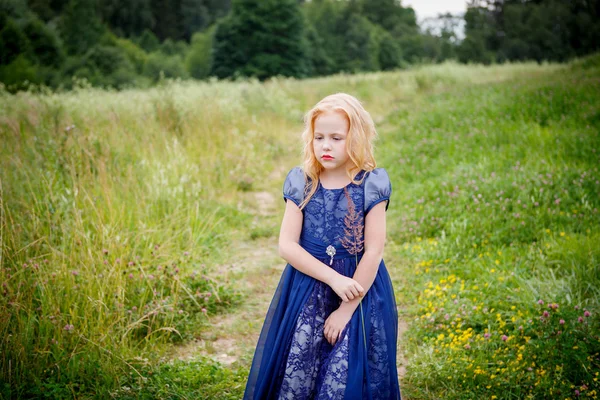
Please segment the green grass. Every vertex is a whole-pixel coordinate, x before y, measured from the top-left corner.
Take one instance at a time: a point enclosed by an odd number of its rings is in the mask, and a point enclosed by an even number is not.
[[[388,219],[386,262],[394,280],[398,302],[409,329],[399,347],[409,361],[402,387],[405,398],[565,398],[600,390],[593,374],[598,370],[599,228],[600,162],[600,63],[597,55],[568,65],[517,64],[487,67],[446,64],[399,72],[336,76],[309,80],[275,79],[268,82],[174,82],[154,89],[116,92],[85,88],[66,93],[0,93],[0,281],[0,353],[0,396],[5,397],[226,398],[241,398],[250,361],[246,356],[229,368],[204,358],[191,362],[167,362],[164,355],[174,343],[190,341],[205,329],[210,316],[233,312],[242,301],[237,282],[220,279],[219,266],[228,262],[231,243],[276,236],[282,212],[281,185],[288,169],[300,163],[302,114],[324,96],[341,90],[358,96],[372,114],[378,126],[377,161],[389,171],[394,189]],[[277,215],[262,215],[252,193],[260,191],[271,193],[279,209]],[[519,358],[537,361],[534,367],[521,365]],[[578,323],[585,307],[592,314]],[[538,318],[544,310],[551,312],[543,322]],[[547,308],[547,303],[559,303],[558,309]]]

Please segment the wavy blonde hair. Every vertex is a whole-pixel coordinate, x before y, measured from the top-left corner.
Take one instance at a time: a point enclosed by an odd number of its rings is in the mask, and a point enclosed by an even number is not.
[[[347,175],[355,185],[361,184],[365,175],[359,180],[355,181],[354,177],[362,170],[371,171],[377,167],[373,154],[373,140],[378,136],[371,116],[364,108],[358,99],[346,93],[337,93],[328,96],[319,101],[312,109],[305,114],[304,119],[305,128],[302,134],[302,138],[304,142],[303,157],[303,170],[306,183],[310,177],[311,182],[319,182],[320,174],[324,169],[314,153],[313,143],[314,139],[314,125],[317,118],[324,113],[332,111],[338,112],[345,116],[349,124],[348,134],[346,140],[346,150],[351,161],[346,168]],[[304,208],[317,189],[317,184],[305,185],[305,194],[304,199],[300,205],[300,209]]]

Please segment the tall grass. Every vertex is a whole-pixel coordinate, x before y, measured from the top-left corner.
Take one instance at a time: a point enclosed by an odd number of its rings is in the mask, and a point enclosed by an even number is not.
[[[250,239],[257,220],[245,192],[263,190],[278,194],[287,169],[299,163],[302,114],[324,96],[341,90],[359,96],[380,126],[379,163],[391,172],[397,208],[390,213],[390,241],[400,245],[433,236],[446,245],[443,255],[453,254],[456,269],[472,244],[487,240],[499,248],[540,243],[544,229],[561,230],[592,240],[596,228],[591,211],[597,204],[597,187],[588,181],[594,176],[593,129],[598,126],[592,87],[598,76],[581,67],[577,75],[568,66],[524,64],[484,67],[447,64],[408,71],[338,76],[300,81],[278,78],[263,84],[255,80],[232,82],[169,82],[154,89],[113,92],[84,87],[65,93],[20,93],[14,96],[0,91],[0,230],[2,295],[0,299],[0,374],[7,397],[97,393],[108,397],[125,382],[143,382],[170,343],[191,339],[214,313],[226,312],[241,301],[234,283],[219,280],[218,265],[227,261],[231,241]],[[567,194],[551,191],[535,195],[541,212],[520,212],[528,217],[513,219],[492,198],[501,189],[503,198],[521,196],[529,202],[528,188],[552,172],[552,189],[574,188]],[[571,294],[582,301],[597,294],[580,280],[598,277],[581,271],[554,275],[574,285]],[[487,211],[477,211],[470,191],[476,183],[493,204]],[[585,258],[585,244],[571,256],[565,255],[560,265],[578,264]],[[556,214],[576,206],[583,217],[567,217]],[[390,256],[416,261],[415,255],[398,252]],[[476,262],[464,272],[477,274]],[[560,193],[561,204],[554,207],[555,193]],[[437,196],[444,197],[442,208],[434,203]],[[417,288],[424,283],[422,274],[414,282]],[[424,383],[409,373],[409,382]],[[524,220],[528,229],[515,229]],[[580,184],[571,183],[586,172]],[[528,284],[541,288],[540,279]],[[415,343],[414,355],[424,347]],[[413,371],[420,371],[418,356]],[[534,278],[525,274],[523,283]]]
[[[389,115],[385,122],[382,161],[393,178],[395,207],[390,207],[389,235],[394,241],[393,259],[404,266],[405,281],[398,294],[410,327],[407,340],[401,347],[409,359],[403,389],[408,398],[433,399],[594,398],[600,393],[600,162],[600,58],[596,56],[573,64],[567,71],[490,85],[463,87],[456,91],[430,95],[416,110],[412,103]]]

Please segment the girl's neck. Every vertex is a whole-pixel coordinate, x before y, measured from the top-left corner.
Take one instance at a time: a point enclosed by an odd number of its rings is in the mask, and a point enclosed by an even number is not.
[[[349,179],[345,168],[340,168],[335,170],[323,170],[319,175],[319,179],[321,183],[324,187],[331,188],[335,188],[344,187],[351,183],[351,180]]]

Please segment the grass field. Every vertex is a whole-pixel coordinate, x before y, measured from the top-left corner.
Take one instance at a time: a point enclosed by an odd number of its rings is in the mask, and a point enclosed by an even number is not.
[[[402,394],[405,399],[555,399],[596,398],[600,392],[600,169],[600,59],[597,55],[565,65],[517,64],[487,67],[446,64],[405,71],[359,75],[341,75],[318,79],[196,83],[170,82],[151,90],[114,92],[83,87],[69,93],[22,93],[16,96],[0,92],[0,281],[0,398],[174,398],[235,399],[241,398],[257,335],[284,262],[276,257],[276,242],[283,209],[280,190],[287,171],[300,163],[302,114],[325,95],[341,91],[356,95],[373,115],[380,136],[375,148],[378,166],[386,168],[392,180],[385,259],[394,282],[402,325],[399,349]]]

